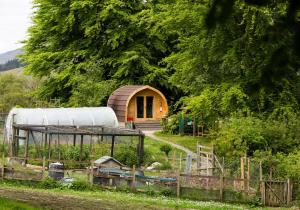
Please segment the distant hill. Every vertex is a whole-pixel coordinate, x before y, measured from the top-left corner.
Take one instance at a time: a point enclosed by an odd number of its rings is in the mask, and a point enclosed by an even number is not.
[[[17,76],[24,75],[23,68],[21,67],[19,68],[13,69],[5,71],[0,71],[0,75],[6,74],[10,74],[17,75]]]
[[[19,55],[23,53],[23,50],[21,49],[15,49],[17,50],[10,51],[0,54],[0,64],[4,64],[10,60],[11,60],[15,59],[17,55]]]

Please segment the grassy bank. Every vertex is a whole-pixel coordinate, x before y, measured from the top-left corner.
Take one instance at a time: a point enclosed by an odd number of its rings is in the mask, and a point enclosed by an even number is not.
[[[78,191],[67,189],[61,189],[57,188],[53,189],[42,189],[25,186],[18,184],[8,183],[2,182],[0,184],[0,188],[4,193],[6,189],[7,190],[23,191],[22,195],[27,193],[33,197],[36,195],[40,195],[44,198],[58,195],[62,197],[59,198],[63,200],[65,195],[66,202],[80,202],[80,205],[83,207],[93,201],[100,201],[105,203],[117,207],[114,209],[120,209],[118,205],[122,204],[130,207],[138,209],[142,207],[142,205],[144,209],[185,209],[218,210],[224,209],[228,210],[235,209],[270,209],[268,208],[251,208],[250,206],[242,205],[229,204],[216,202],[207,202],[184,200],[160,196],[156,196],[154,197],[143,194],[134,193],[128,192],[122,192],[112,191],[100,189]],[[25,207],[20,209],[30,209],[30,207],[25,205]],[[28,196],[28,201],[30,204],[30,196]],[[14,195],[18,195],[15,192]]]
[[[23,203],[13,200],[5,198],[1,198],[0,196],[0,210],[37,210],[38,208],[31,206],[27,204]]]
[[[190,150],[196,152],[196,150],[197,142],[202,145],[205,146],[211,146],[211,142],[209,138],[207,137],[201,137],[185,136],[175,135],[162,133],[162,132],[159,131],[154,134],[164,140],[169,141],[182,146],[189,149]]]

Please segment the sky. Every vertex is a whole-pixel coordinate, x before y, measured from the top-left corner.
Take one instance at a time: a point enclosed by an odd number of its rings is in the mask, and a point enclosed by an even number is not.
[[[22,47],[22,43],[18,43],[26,38],[27,30],[31,23],[30,19],[32,8],[31,0],[0,0],[0,53],[2,53]]]

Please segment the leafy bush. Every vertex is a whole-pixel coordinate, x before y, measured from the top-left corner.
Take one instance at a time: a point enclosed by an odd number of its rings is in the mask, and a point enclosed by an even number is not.
[[[298,120],[290,120],[288,124],[279,120],[269,119],[262,119],[258,117],[250,116],[245,117],[241,116],[233,116],[226,120],[220,125],[219,129],[214,131],[213,135],[215,139],[215,151],[221,156],[226,156],[228,157],[233,156],[240,157],[246,154],[252,157],[255,151],[270,151],[272,155],[282,152],[286,154],[291,152],[300,145],[300,137],[299,132],[300,128],[300,124]]]
[[[68,188],[74,190],[78,191],[82,191],[85,190],[90,189],[90,186],[87,182],[79,180],[77,180],[73,182],[72,181],[71,185],[68,186]]]
[[[51,178],[47,177],[38,184],[38,187],[45,189],[52,189],[61,187],[61,184],[55,180]]]
[[[136,153],[136,148],[131,145],[127,145],[123,144],[125,145],[120,146],[116,152],[115,157],[115,158],[123,164],[132,167],[130,166],[137,165],[138,161],[137,152]]]
[[[160,191],[160,195],[168,197],[175,196],[175,192],[169,189],[162,189],[164,190]]]
[[[166,133],[177,134],[178,132],[179,123],[178,119],[178,115],[173,115],[171,116],[166,119],[162,120],[162,124],[163,132]]]
[[[160,149],[163,153],[164,152],[167,157],[168,157],[169,153],[172,149],[172,148],[169,144],[165,144],[161,146]]]

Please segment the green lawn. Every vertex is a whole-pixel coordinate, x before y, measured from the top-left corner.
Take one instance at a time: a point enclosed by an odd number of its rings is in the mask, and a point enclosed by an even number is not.
[[[0,210],[36,210],[38,209],[27,204],[12,200],[4,198],[1,198],[0,196]]]
[[[196,150],[197,142],[202,145],[205,146],[211,146],[211,141],[207,138],[209,137],[202,137],[184,136],[176,135],[161,133],[163,132],[156,132],[155,135],[161,138],[161,139],[169,141],[187,148],[191,150],[192,151],[196,152]]]
[[[166,160],[167,158],[165,154],[165,153],[160,150],[160,147],[166,143],[163,143],[155,140],[153,140],[148,137],[146,137],[144,142],[144,146],[145,150],[149,152],[152,157],[151,158],[155,161],[161,162]],[[174,148],[173,147],[169,155],[169,158],[173,158],[175,152],[176,157],[178,158],[180,155],[180,153],[184,153],[181,150]]]

